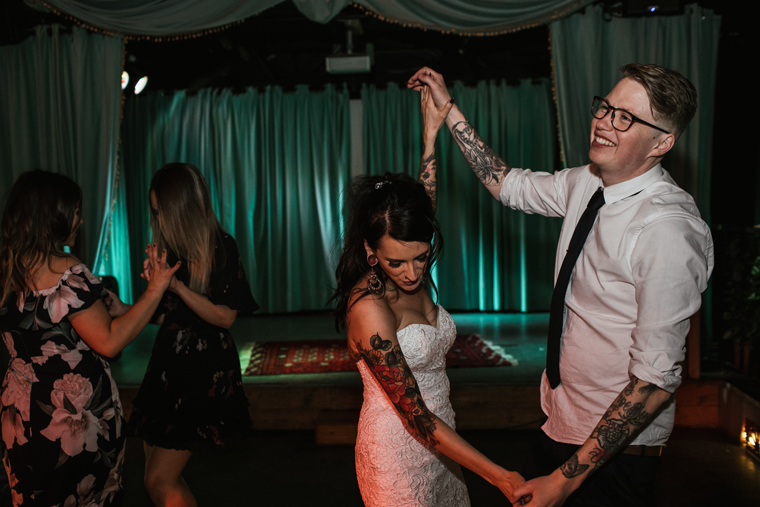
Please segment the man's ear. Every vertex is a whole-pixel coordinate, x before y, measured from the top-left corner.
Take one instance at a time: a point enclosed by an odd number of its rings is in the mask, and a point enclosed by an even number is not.
[[[671,133],[664,136],[659,141],[652,150],[651,155],[658,158],[662,158],[674,145],[675,141],[675,135]]]

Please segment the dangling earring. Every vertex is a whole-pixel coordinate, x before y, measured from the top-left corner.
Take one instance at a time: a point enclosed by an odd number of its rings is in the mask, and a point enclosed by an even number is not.
[[[378,263],[378,259],[374,254],[370,254],[367,258],[367,262],[371,267],[369,274],[367,285],[367,288],[370,293],[374,295],[381,295],[383,291],[383,285],[376,273],[374,268]]]

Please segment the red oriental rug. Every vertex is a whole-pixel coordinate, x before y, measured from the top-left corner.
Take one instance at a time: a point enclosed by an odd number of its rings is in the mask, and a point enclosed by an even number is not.
[[[250,359],[244,375],[251,376],[310,373],[326,373],[352,371],[357,370],[355,362],[350,358],[345,339],[317,340],[270,342],[254,342]],[[458,335],[446,358],[447,368],[465,367],[506,366],[516,364],[515,360],[499,348],[489,343],[476,334]]]

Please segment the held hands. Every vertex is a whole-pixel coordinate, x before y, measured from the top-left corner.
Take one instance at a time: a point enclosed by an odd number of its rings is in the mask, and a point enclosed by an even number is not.
[[[501,491],[513,505],[524,505],[519,502],[519,497],[514,494],[515,489],[516,489],[525,483],[525,479],[519,473],[506,470],[503,470],[503,472],[494,485],[498,487]]]
[[[441,110],[449,103],[453,103],[445,83],[442,75],[427,67],[424,67],[419,70],[408,80],[407,87],[421,92],[425,86],[429,87],[430,93],[437,109]]]
[[[423,138],[426,143],[434,143],[436,135],[444,123],[449,112],[455,103],[453,98],[444,103],[442,107],[438,107],[432,96],[432,92],[429,86],[425,85],[421,89],[421,109],[423,121]]]
[[[526,482],[515,489],[513,493],[517,501],[513,501],[513,505],[526,505],[538,507],[558,507],[564,504],[564,503],[572,492],[572,488],[570,482],[562,476],[560,470],[556,470],[550,475],[536,478]]]
[[[166,261],[167,257],[167,252],[165,248],[159,257],[158,252],[158,247],[154,244],[149,244],[146,249],[146,253],[148,254],[148,258],[144,260],[143,267],[143,272],[139,275],[148,282],[148,290],[154,289],[162,293],[170,286],[174,279],[174,274],[180,267],[182,261],[178,261],[173,267],[169,267]]]
[[[105,302],[110,316],[114,318],[118,317],[124,314],[129,309],[131,305],[127,305],[120,300],[119,296],[110,290],[106,289],[108,296]]]

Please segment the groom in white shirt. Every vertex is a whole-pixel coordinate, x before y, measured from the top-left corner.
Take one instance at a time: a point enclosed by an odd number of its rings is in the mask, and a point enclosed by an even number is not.
[[[697,99],[695,87],[679,73],[653,65],[631,64],[622,67],[623,77],[607,96],[592,99],[589,165],[551,173],[509,168],[482,140],[455,105],[445,121],[473,171],[491,194],[505,205],[525,212],[564,218],[557,251],[554,276],[557,280],[573,233],[592,196],[601,186],[604,199],[586,239],[577,259],[568,266],[572,273],[567,291],[558,290],[556,358],[548,354],[547,372],[541,378],[541,405],[548,418],[525,475],[530,480],[515,490],[514,496],[535,505],[573,505],[654,506],[654,485],[659,456],[673,428],[675,407],[673,393],[680,384],[690,317],[697,312],[713,266],[713,245],[710,230],[702,220],[691,196],[678,187],[660,163],[696,113]],[[410,89],[428,85],[439,109],[452,99],[441,75],[425,67],[408,80]]]

